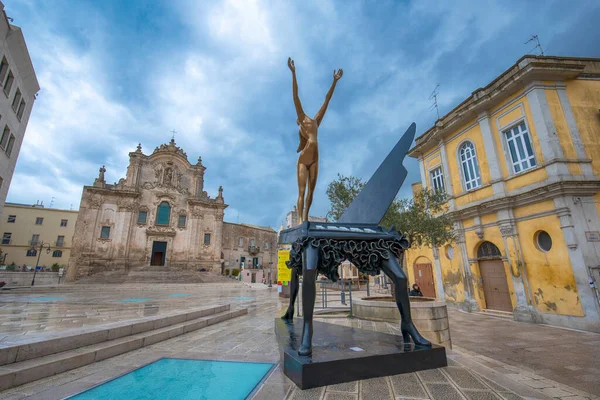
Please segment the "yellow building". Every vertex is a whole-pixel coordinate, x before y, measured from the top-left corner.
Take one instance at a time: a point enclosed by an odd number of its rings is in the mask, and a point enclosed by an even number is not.
[[[38,253],[42,244],[44,248],[39,255],[40,259],[37,265],[50,267],[54,264],[66,266],[69,260],[73,235],[78,212],[76,211],[46,208],[42,205],[29,205],[6,203],[0,222],[0,233],[2,233],[2,240],[0,244],[3,260],[2,265],[28,266],[35,267],[38,259]]]
[[[515,319],[600,332],[600,316],[598,292],[600,257],[600,59],[542,57],[527,55],[485,87],[477,89],[465,100],[419,137],[409,155],[419,159],[421,182],[417,187],[445,190],[449,197],[448,208],[456,218],[456,242],[441,248],[408,251],[407,263],[410,281],[430,285],[434,295],[469,310],[497,310],[511,313]]]

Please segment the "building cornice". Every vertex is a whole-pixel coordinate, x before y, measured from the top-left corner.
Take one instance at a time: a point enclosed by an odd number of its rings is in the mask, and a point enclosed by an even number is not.
[[[466,207],[451,213],[456,219],[461,219],[471,218],[509,208],[518,207],[535,203],[541,201],[563,196],[592,196],[600,191],[600,181],[561,181],[552,183],[524,192],[499,198],[481,202],[475,205]]]
[[[524,88],[529,84],[536,81],[562,81],[583,76],[588,79],[596,77],[600,79],[600,59],[594,58],[553,57],[529,55],[525,55],[511,67],[483,88],[477,89],[466,99],[448,113],[436,121],[435,125],[416,139],[416,145],[407,154],[414,158],[419,158],[432,149],[447,135],[457,130],[462,126],[472,120],[479,118],[480,114],[497,105],[519,90]]]
[[[100,188],[92,186],[84,186],[84,191],[87,191],[91,193],[117,196],[126,197],[130,197],[135,198],[140,196],[140,192],[135,190],[116,190],[112,188]]]

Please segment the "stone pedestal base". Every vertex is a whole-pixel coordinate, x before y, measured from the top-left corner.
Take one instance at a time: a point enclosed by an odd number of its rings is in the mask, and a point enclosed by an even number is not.
[[[312,356],[306,357],[299,356],[297,351],[301,341],[303,319],[296,319],[291,323],[275,318],[275,331],[279,344],[284,374],[301,389],[307,389],[352,381],[393,375],[448,366],[447,362],[445,348],[434,344],[432,347],[418,347],[412,343],[404,344],[402,337],[378,332],[314,321],[313,352]]]

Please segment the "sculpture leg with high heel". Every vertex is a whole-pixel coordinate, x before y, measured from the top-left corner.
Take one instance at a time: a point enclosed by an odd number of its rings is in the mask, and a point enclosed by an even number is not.
[[[299,286],[299,279],[298,272],[295,268],[291,271],[290,294],[290,299],[289,303],[288,308],[285,314],[281,317],[283,320],[292,321],[294,316],[294,305],[297,297]]]
[[[308,245],[303,250],[303,269],[302,273],[303,281],[302,304],[303,318],[303,327],[301,345],[297,353],[301,356],[308,356],[312,354],[313,319],[313,315],[316,292],[316,284],[317,270],[320,252],[319,248]]]
[[[407,279],[405,274],[397,260],[392,254],[388,260],[383,260],[381,267],[386,274],[393,282],[396,289],[395,291],[396,301],[401,317],[401,330],[404,342],[409,344],[409,336],[417,346],[431,346],[431,342],[424,338],[418,331],[412,322],[410,304],[407,290]]]

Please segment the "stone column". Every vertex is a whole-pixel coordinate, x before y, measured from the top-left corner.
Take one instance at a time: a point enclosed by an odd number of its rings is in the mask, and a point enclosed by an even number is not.
[[[463,279],[463,283],[465,294],[465,302],[463,305],[463,309],[470,312],[479,310],[479,306],[474,296],[475,296],[473,284],[473,276],[471,271],[471,267],[466,244],[466,239],[464,234],[464,230],[461,220],[455,224],[456,242],[459,245]]]
[[[446,191],[449,197],[448,203],[449,207],[449,211],[453,211],[455,209],[454,192],[451,179],[447,157],[445,142],[441,141],[439,145],[441,159],[444,179],[444,182],[446,186]]]
[[[505,191],[505,184],[503,179],[499,161],[499,153],[494,140],[491,125],[491,121],[487,112],[484,112],[478,115],[478,120],[479,126],[481,131],[487,160],[487,165],[489,169],[491,182],[494,194],[504,195]]]
[[[420,157],[419,158],[419,166],[422,188],[424,191],[427,187],[427,182],[425,168],[424,164],[424,160],[422,156]]]
[[[557,159],[562,159],[564,156],[550,110],[544,88],[540,82],[533,82],[526,90],[527,94],[526,96],[529,104],[531,113],[544,159],[544,163]],[[549,165],[546,167],[549,177],[569,176],[571,175],[565,162],[560,162]]]
[[[436,296],[438,299],[445,300],[445,293],[441,268],[440,255],[438,247],[432,247],[434,259],[435,271],[435,276],[437,291]]]
[[[563,113],[565,117],[575,151],[578,159],[583,160],[588,160],[585,150],[570,103],[566,90],[566,86],[561,83],[557,83],[557,88],[556,88]],[[583,174],[587,179],[597,179],[594,175],[592,168],[591,163],[581,163],[580,167]]]

